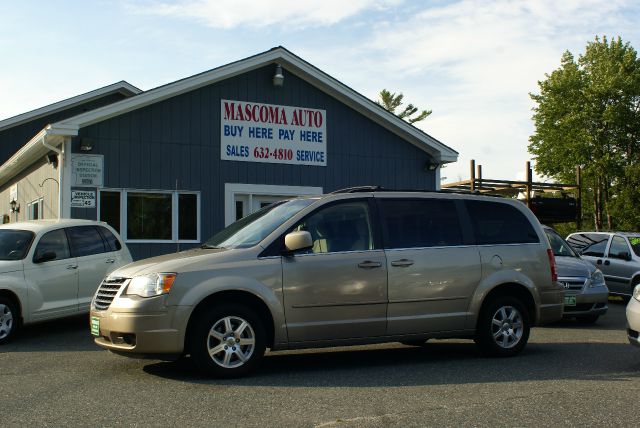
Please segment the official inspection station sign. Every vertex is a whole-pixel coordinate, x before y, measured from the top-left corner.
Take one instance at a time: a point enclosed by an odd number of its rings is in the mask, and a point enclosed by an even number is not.
[[[72,186],[78,186],[103,187],[103,171],[104,159],[103,155],[85,155],[73,154],[71,160],[71,166]]]
[[[226,160],[323,166],[327,166],[326,110],[228,100],[221,100],[221,159]]]
[[[71,195],[72,193],[71,202],[71,207],[76,208],[96,208],[96,191],[78,191],[72,190]]]

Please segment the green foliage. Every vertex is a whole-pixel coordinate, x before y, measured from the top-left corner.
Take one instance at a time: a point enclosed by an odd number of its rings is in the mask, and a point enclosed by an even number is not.
[[[535,132],[530,138],[529,150],[536,159],[536,168],[538,172],[564,182],[574,182],[576,166],[580,166],[582,171],[583,214],[592,218],[582,226],[587,229],[590,221],[595,228],[620,228],[640,230],[640,216],[629,213],[631,199],[640,202],[636,194],[640,180],[640,64],[634,47],[618,38],[609,42],[606,37],[596,37],[593,42],[588,43],[584,54],[575,61],[574,56],[568,51],[563,54],[559,68],[546,75],[546,80],[538,82],[540,94],[529,94],[537,105],[534,109]]]
[[[402,105],[404,96],[402,93],[396,94],[384,89],[379,94],[379,99],[374,102],[390,112],[412,124],[423,120],[431,114],[433,110],[423,110],[418,114],[419,108],[410,103],[399,113],[396,113],[396,109]],[[417,116],[411,117],[411,116],[417,113]]]

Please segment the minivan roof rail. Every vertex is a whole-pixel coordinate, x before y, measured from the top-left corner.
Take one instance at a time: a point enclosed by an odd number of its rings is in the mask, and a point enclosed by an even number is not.
[[[442,189],[438,190],[426,189],[391,189],[376,185],[370,186],[357,186],[336,190],[329,193],[330,194],[358,193],[361,192],[426,192],[437,193],[452,194],[450,193],[459,194],[480,195],[484,196],[503,197],[500,195],[486,194],[476,190],[472,191],[456,189]]]

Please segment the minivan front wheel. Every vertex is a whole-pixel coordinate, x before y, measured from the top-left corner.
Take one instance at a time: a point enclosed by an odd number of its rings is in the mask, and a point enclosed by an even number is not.
[[[9,341],[12,337],[17,329],[18,317],[17,311],[13,302],[9,299],[3,296],[0,296],[0,345]]]
[[[527,343],[530,331],[530,325],[528,313],[519,299],[509,296],[502,296],[494,299],[486,304],[481,313],[478,322],[475,340],[483,353],[492,356],[506,357],[518,354]]]
[[[215,377],[224,378],[236,377],[244,375],[255,367],[264,354],[266,346],[264,329],[259,319],[254,313],[243,306],[235,305],[216,305],[209,311],[202,311],[196,321],[192,331],[191,344],[191,355],[198,367],[203,371]]]

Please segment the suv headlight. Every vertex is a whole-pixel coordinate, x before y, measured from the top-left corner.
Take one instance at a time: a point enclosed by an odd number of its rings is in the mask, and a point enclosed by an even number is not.
[[[589,286],[592,287],[603,286],[605,282],[604,277],[602,273],[599,269],[596,269],[592,274],[590,278]]]
[[[137,295],[141,297],[151,297],[169,293],[177,275],[176,273],[156,273],[152,274],[144,275],[133,277],[127,287],[126,294],[129,295]]]
[[[633,297],[637,300],[640,301],[640,285],[637,285],[634,289],[633,293]]]

